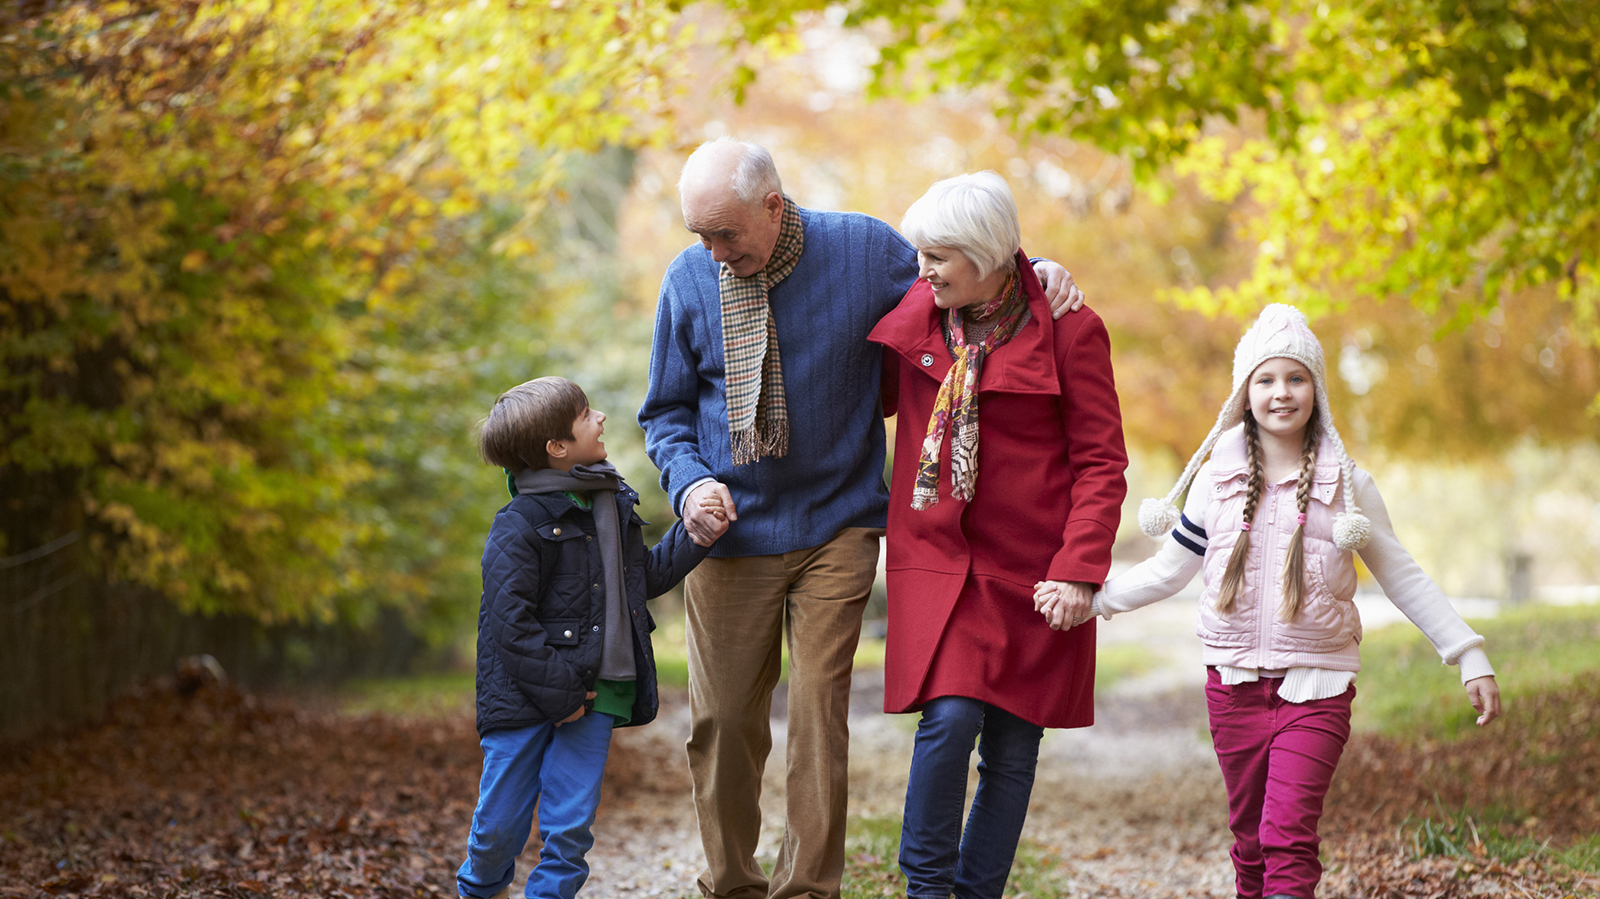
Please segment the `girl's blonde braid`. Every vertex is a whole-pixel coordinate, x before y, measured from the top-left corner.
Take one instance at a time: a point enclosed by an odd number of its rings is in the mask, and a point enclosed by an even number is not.
[[[1306,428],[1296,495],[1298,517],[1297,526],[1290,540],[1289,548],[1281,578],[1283,587],[1283,601],[1279,618],[1284,621],[1293,621],[1303,608],[1305,595],[1305,566],[1304,545],[1305,524],[1314,478],[1314,470],[1320,438],[1320,426],[1314,412]]]
[[[1216,602],[1217,611],[1226,614],[1232,612],[1243,586],[1245,564],[1249,551],[1251,536],[1250,530],[1263,488],[1264,476],[1258,426],[1252,414],[1247,410],[1244,415],[1244,430],[1246,438],[1247,460],[1250,471],[1246,486],[1247,494],[1243,511],[1242,531],[1226,566]]]

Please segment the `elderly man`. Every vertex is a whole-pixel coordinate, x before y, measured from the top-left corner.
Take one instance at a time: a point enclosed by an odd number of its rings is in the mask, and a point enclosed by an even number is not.
[[[847,798],[848,700],[852,662],[886,520],[885,437],[879,398],[881,352],[866,336],[917,279],[917,252],[889,226],[867,215],[803,210],[784,194],[771,156],[759,146],[723,138],[700,146],[684,164],[678,187],[686,226],[701,238],[668,266],[659,300],[648,393],[639,418],[664,487],[692,534],[704,540],[728,532],[686,582],[692,732],[687,746],[698,821],[707,862],[698,884],[705,896],[744,899],[840,896]],[[759,801],[763,768],[772,743],[769,718],[787,620],[789,656],[786,829],[770,881],[755,860],[761,820]],[[1056,315],[1082,304],[1082,296],[1061,266],[1045,261],[1037,266]]]

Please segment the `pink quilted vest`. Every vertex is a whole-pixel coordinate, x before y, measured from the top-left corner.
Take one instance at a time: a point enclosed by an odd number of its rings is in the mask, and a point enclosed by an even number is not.
[[[1351,552],[1339,550],[1331,540],[1333,516],[1344,509],[1337,452],[1325,438],[1318,452],[1304,541],[1307,598],[1297,619],[1286,623],[1278,617],[1283,598],[1280,578],[1296,524],[1296,483],[1293,478],[1266,486],[1257,507],[1243,587],[1232,611],[1225,615],[1216,611],[1216,598],[1228,561],[1240,536],[1249,472],[1242,424],[1219,437],[1211,455],[1209,481],[1198,478],[1192,488],[1212,491],[1204,522],[1208,543],[1203,565],[1204,583],[1197,632],[1207,646],[1206,664],[1275,670],[1300,666],[1352,671],[1359,670],[1360,619],[1353,601],[1357,583]]]

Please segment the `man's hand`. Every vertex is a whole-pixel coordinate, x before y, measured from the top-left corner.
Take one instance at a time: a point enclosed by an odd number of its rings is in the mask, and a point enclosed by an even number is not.
[[[1094,585],[1081,582],[1043,581],[1036,584],[1034,599],[1035,607],[1044,617],[1052,630],[1066,630],[1086,620],[1091,614]]]
[[[565,724],[573,722],[584,716],[587,706],[587,702],[596,698],[597,693],[593,691],[586,691],[586,697],[585,704],[581,704],[575,711],[561,721],[557,722],[555,726],[559,727]]]
[[[730,522],[737,519],[736,509],[730,493],[725,485],[715,481],[705,481],[690,491],[683,501],[682,519],[694,543],[701,546],[710,546],[726,532]]]
[[[1052,318],[1057,319],[1068,312],[1075,312],[1083,306],[1085,298],[1083,293],[1078,287],[1069,272],[1059,264],[1049,260],[1041,260],[1034,265],[1034,271],[1040,282],[1051,308]]]
[[[1500,715],[1502,708],[1499,690],[1493,675],[1471,679],[1464,685],[1472,705],[1480,714],[1476,721],[1477,726],[1485,726]]]

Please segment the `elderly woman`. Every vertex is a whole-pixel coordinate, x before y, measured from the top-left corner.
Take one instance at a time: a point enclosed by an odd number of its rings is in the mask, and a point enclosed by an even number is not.
[[[1125,453],[1105,326],[1088,308],[1053,321],[1038,282],[1021,249],[1017,211],[1006,181],[990,171],[939,181],[906,212],[900,230],[919,252],[919,279],[870,335],[885,347],[884,412],[898,416],[888,529],[888,645],[885,669],[885,712],[920,712],[903,821],[900,861],[909,897],[1001,897],[1025,819],[1043,728],[1091,725],[1096,632],[1089,611],[1092,592],[1105,578],[1125,492]],[[980,754],[979,782],[963,836],[960,823],[974,741]]]

